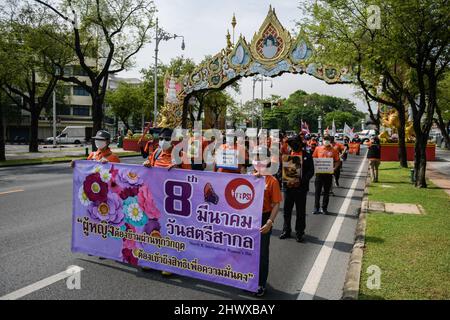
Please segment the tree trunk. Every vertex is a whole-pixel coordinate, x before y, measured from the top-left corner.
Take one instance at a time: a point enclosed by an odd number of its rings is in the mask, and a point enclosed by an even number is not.
[[[93,128],[92,133],[94,137],[98,131],[102,130],[103,114],[103,99],[98,95],[93,95],[92,98],[93,103],[92,104],[92,112]],[[92,150],[95,151],[97,150],[94,139],[92,139]]]
[[[439,107],[436,107],[436,112],[438,116],[437,123],[437,124],[439,128],[440,129],[445,141],[445,147],[450,150],[450,139],[449,134],[447,130],[447,127],[443,120],[441,111]]]
[[[0,161],[4,161],[6,160],[5,149],[5,142],[4,121],[3,106],[1,98],[1,96],[0,97]]]
[[[427,188],[426,175],[426,157],[427,135],[421,133],[417,136],[416,134],[415,155],[415,165],[414,163],[415,171],[415,186],[419,188]]]
[[[30,106],[31,110],[31,116],[30,131],[29,152],[39,152],[38,147],[38,136],[39,120],[39,116],[40,112],[35,109],[39,109],[35,106]]]
[[[399,114],[400,128],[398,128],[399,144],[399,156],[400,166],[404,168],[408,168],[407,159],[407,151],[405,138],[405,134],[406,120],[404,107],[402,104],[402,107],[397,108],[398,114]]]

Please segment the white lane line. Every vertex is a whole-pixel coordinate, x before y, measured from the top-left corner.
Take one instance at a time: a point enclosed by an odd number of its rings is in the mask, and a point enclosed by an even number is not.
[[[312,300],[314,297],[326,267],[336,241],[343,223],[349,207],[361,174],[365,164],[365,156],[364,156],[358,171],[353,181],[344,201],[339,210],[339,214],[336,218],[318,255],[302,288],[300,293],[297,298],[297,300]]]
[[[46,287],[64,279],[79,273],[85,269],[78,266],[71,266],[66,270],[64,271],[49,277],[27,286],[23,288],[8,294],[1,297],[0,296],[0,300],[15,300],[23,297],[34,292]]]
[[[8,194],[12,193],[23,192],[25,191],[22,189],[15,189],[17,190],[12,190],[8,191],[0,192],[0,195]]]

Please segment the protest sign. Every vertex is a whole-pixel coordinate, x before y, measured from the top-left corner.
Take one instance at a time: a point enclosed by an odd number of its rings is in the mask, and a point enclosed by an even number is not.
[[[235,149],[227,149],[219,148],[221,149],[217,150],[215,158],[216,162],[216,166],[217,168],[228,169],[238,169],[238,163],[237,150]]]
[[[282,175],[283,181],[288,188],[295,188],[300,187],[301,182],[302,162],[302,157],[298,156],[287,155],[283,155],[282,160],[283,164]]]
[[[314,158],[314,163],[315,173],[318,174],[333,174],[334,172],[334,162],[333,158]]]
[[[256,292],[258,284],[261,216],[264,191],[264,179],[251,176],[237,176],[232,174],[160,168],[147,168],[143,166],[107,163],[103,164],[91,161],[75,161],[73,182],[73,206],[72,251],[103,257],[137,266],[147,267],[232,286]]]

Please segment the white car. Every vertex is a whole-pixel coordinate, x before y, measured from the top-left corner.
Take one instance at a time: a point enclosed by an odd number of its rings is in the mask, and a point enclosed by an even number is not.
[[[361,143],[363,143],[370,140],[372,137],[376,136],[376,131],[372,129],[370,130],[364,130],[358,133],[356,133],[361,141]]]
[[[56,143],[59,144],[81,144],[86,142],[86,137],[87,127],[81,126],[68,126],[62,131],[60,135],[56,136]],[[50,137],[46,139],[46,143],[52,144],[53,142],[53,137]]]

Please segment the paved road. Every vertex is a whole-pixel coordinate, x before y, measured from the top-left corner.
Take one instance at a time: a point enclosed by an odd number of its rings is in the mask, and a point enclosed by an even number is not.
[[[175,275],[169,279],[162,278],[160,272],[143,273],[132,267],[111,261],[105,261],[79,254],[72,254],[70,250],[71,226],[71,171],[66,164],[57,164],[27,167],[7,168],[0,169],[0,270],[0,297],[31,285],[29,293],[21,299],[187,299],[191,300],[210,299],[255,299],[241,290]],[[362,157],[350,156],[344,167],[340,189],[335,189],[336,196],[332,197],[329,209],[332,215],[328,216],[307,214],[306,242],[299,244],[293,239],[279,241],[282,223],[282,213],[277,220],[271,241],[270,269],[267,299],[340,299],[349,256],[352,246],[358,211],[362,197],[367,166]],[[59,281],[38,290],[39,281],[60,273],[73,264],[84,269],[81,273],[81,290],[68,290],[65,281]],[[308,198],[307,212],[312,212],[313,198],[311,193]],[[128,158],[124,162],[141,164],[142,158]]]
[[[437,148],[436,149],[436,161],[434,162],[430,162],[430,166],[435,170],[444,175],[449,176],[450,176],[450,151],[445,149]]]

